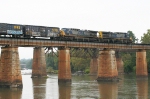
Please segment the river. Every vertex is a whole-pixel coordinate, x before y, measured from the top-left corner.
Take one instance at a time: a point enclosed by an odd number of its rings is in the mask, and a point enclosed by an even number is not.
[[[58,76],[56,75],[49,75],[49,77],[47,78],[31,78],[31,75],[22,75],[23,84],[23,88],[22,89],[12,88],[11,89],[7,88],[1,88],[0,91],[0,99],[146,99],[150,98],[150,95],[148,91],[150,88],[148,85],[148,83],[150,80],[146,79],[136,79],[136,76],[132,74],[128,74],[123,75],[119,75],[120,81],[118,82],[99,82],[99,83],[95,80],[96,78],[96,76],[89,76],[85,75],[79,76],[72,76],[72,83],[68,83],[64,84],[65,83],[59,83],[58,85]]]

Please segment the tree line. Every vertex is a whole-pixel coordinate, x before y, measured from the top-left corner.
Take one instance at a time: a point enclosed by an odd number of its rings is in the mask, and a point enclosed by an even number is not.
[[[84,71],[85,73],[89,73],[90,66],[90,62],[91,58],[89,57],[84,58],[82,57],[78,58],[80,57],[71,57],[70,64],[72,73],[78,71]],[[120,54],[124,63],[124,72],[126,73],[135,72],[136,70],[136,52],[121,52],[121,54]],[[52,72],[56,72],[57,74],[58,68],[58,56],[57,58],[58,53],[56,52],[55,51],[55,55],[51,52],[47,54],[46,55],[46,63],[47,71]],[[148,32],[146,34],[145,32],[141,38],[140,43],[145,44],[150,44],[150,29],[146,31]],[[30,69],[32,69],[32,59],[21,59],[20,62],[22,64],[26,64],[26,67]],[[137,43],[138,41],[138,39],[132,31],[128,31],[128,32],[130,36],[131,38],[132,36],[133,42],[133,43]],[[150,72],[150,52],[148,49],[147,51],[147,60],[148,72]],[[76,54],[80,54],[78,53],[73,53]]]

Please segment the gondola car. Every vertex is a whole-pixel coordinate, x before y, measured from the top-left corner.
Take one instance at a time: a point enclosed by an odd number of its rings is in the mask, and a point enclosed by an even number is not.
[[[5,36],[8,35],[14,37],[21,37],[19,36],[23,35],[23,26],[19,24],[10,24],[4,23],[0,23],[0,35],[3,36],[1,35]]]

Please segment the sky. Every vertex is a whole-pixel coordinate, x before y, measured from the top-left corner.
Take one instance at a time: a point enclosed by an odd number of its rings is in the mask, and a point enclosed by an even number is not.
[[[132,31],[139,40],[140,40],[143,35],[144,32],[145,34],[149,28],[150,30],[150,10],[149,12],[150,6],[150,0],[0,0],[0,23],[26,24],[29,25],[37,25],[54,27],[67,28],[75,28],[93,30],[102,31],[123,32],[127,32],[128,30]],[[33,56],[33,48],[19,48],[19,54],[21,59],[24,58],[32,58]]]

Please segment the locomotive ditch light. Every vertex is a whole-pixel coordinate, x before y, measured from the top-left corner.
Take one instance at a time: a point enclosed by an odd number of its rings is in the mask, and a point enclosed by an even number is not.
[[[99,39],[99,33],[97,31],[97,34],[96,34]]]

